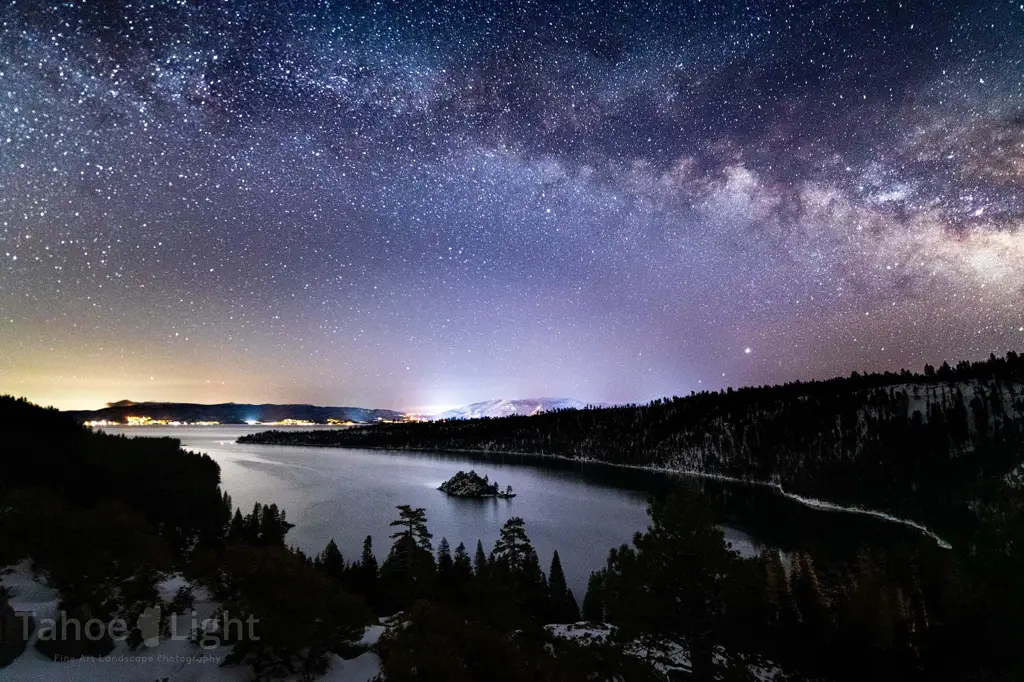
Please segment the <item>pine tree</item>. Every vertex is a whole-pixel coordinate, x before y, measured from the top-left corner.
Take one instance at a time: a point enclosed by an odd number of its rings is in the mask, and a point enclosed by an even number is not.
[[[506,605],[508,625],[521,626],[544,618],[547,610],[547,583],[539,563],[539,559],[526,534],[524,520],[514,516],[505,523],[492,552],[488,567],[492,585],[492,599]]]
[[[245,544],[255,545],[259,544],[260,538],[261,518],[263,511],[262,505],[258,502],[256,502],[251,513],[244,520],[244,531],[243,535]]]
[[[714,680],[713,647],[724,621],[724,592],[736,555],[727,548],[722,531],[715,524],[713,516],[705,501],[692,490],[684,488],[681,492],[651,504],[648,511],[652,521],[648,531],[634,536],[634,548],[624,546],[609,554],[602,590],[607,619],[621,626],[625,634],[650,634],[689,644],[693,680]]]
[[[327,577],[339,583],[342,581],[345,571],[345,565],[343,556],[333,538],[332,538],[319,556],[318,567]]]
[[[240,509],[236,508],[234,515],[231,520],[227,535],[227,541],[230,543],[240,543],[244,541],[245,537],[245,528],[246,530],[245,520],[242,515]]]
[[[233,509],[231,496],[225,490],[222,495],[220,507],[217,511],[217,520],[213,538],[205,531],[203,541],[208,546],[221,547],[228,537],[233,516],[232,511]]]
[[[391,600],[388,608],[403,608],[416,599],[426,595],[436,575],[435,564],[430,541],[431,535],[427,529],[425,510],[421,508],[413,509],[408,505],[399,505],[399,518],[389,524],[400,529],[391,535],[394,542],[387,558],[381,568],[380,575],[382,582],[379,597]]]
[[[488,561],[481,540],[478,539],[473,562],[473,567],[474,573],[477,578],[480,578],[485,575],[487,571]]]
[[[602,622],[605,620],[602,591],[602,582],[603,584],[602,572],[596,571],[591,573],[588,582],[586,593],[584,598],[582,615],[585,620],[595,622]]]
[[[500,562],[506,565],[510,571],[516,572],[524,569],[529,555],[533,550],[525,531],[525,521],[520,517],[512,517],[505,523],[500,532],[500,536],[496,543],[492,553],[495,562]]]
[[[454,562],[450,550],[450,546],[446,538],[442,536],[438,549],[436,558],[438,578],[441,588],[445,589],[451,586],[453,580]]]
[[[466,586],[471,580],[473,576],[471,559],[463,543],[460,543],[455,550],[452,569],[453,581],[456,590],[460,590]]]
[[[372,537],[368,535],[364,540],[360,560],[352,569],[354,589],[363,595],[372,606],[377,604],[378,563],[373,552]]]
[[[372,537],[368,534],[364,540],[360,560],[360,568],[366,573],[376,576],[378,569],[378,564],[373,551],[372,542]]]
[[[580,618],[580,612],[574,596],[566,583],[557,549],[553,555],[548,576],[548,621],[552,623],[576,623]]]
[[[285,511],[278,508],[276,504],[271,504],[263,507],[258,520],[259,535],[258,544],[270,546],[283,546],[286,533],[292,528],[293,524],[287,522]]]
[[[404,528],[390,535],[392,539],[398,540],[405,538],[412,541],[414,545],[429,552],[432,548],[431,542],[432,534],[428,532],[426,523],[425,508],[412,509],[410,505],[400,505],[396,507],[399,511],[399,519],[391,522],[390,526]]]
[[[539,557],[535,550],[531,547],[527,550],[521,573],[524,584],[530,588],[536,590],[534,596],[543,602],[547,592],[547,582],[546,577],[540,566]]]

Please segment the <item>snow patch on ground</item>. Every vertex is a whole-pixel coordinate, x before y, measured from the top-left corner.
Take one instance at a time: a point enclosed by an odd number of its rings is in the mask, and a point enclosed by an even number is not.
[[[386,631],[387,627],[384,625],[372,625],[367,627],[361,639],[359,640],[358,645],[368,647],[376,646],[382,634]]]
[[[651,664],[657,671],[666,676],[673,671],[691,672],[691,664],[688,650],[681,644],[666,640],[660,641],[637,641],[627,646],[624,651]],[[720,665],[725,663],[726,659],[721,655],[716,653],[714,657],[715,663]]]
[[[373,678],[381,672],[381,659],[374,652],[366,652],[352,659],[346,660],[336,655],[330,657],[329,668],[324,676],[318,679],[324,682],[367,682]]]
[[[0,582],[14,593],[8,601],[16,613],[23,613],[30,614],[38,621],[42,618],[54,618],[57,612],[60,595],[57,591],[46,584],[42,577],[37,579],[32,570],[30,561],[26,560],[0,572]]]
[[[188,634],[205,619],[213,616],[218,607],[204,588],[194,590],[194,614],[171,615],[173,639],[162,636],[158,645],[131,651],[125,642],[116,642],[113,650],[106,657],[56,662],[38,652],[34,646],[38,633],[33,634],[25,652],[0,672],[3,682],[37,682],[44,680],[59,682],[147,682],[168,678],[172,682],[247,682],[255,677],[251,666],[220,666],[231,647],[221,646],[204,649],[188,640]],[[34,574],[29,561],[23,561],[0,576],[2,584],[13,591],[10,603],[17,613],[32,613],[37,631],[41,619],[56,619],[60,594]],[[328,682],[367,682],[381,672],[380,658],[374,653],[366,652],[349,661],[332,654],[328,671],[322,679]],[[171,575],[157,585],[160,597],[167,604],[187,582],[181,575]],[[384,627],[375,625],[367,628],[360,643],[370,646],[376,643]]]
[[[688,650],[681,644],[668,640],[659,640],[639,639],[625,645],[624,652],[648,662],[662,674],[668,676],[672,671],[690,672],[690,660]],[[605,623],[580,621],[572,624],[551,624],[545,626],[545,630],[553,637],[571,641],[582,646],[607,643],[615,632],[615,626]],[[720,666],[733,665],[744,666],[752,677],[759,682],[777,682],[785,679],[785,675],[780,668],[768,662],[732,657],[722,648],[718,647],[713,656],[715,664]]]
[[[554,624],[546,625],[545,629],[554,637],[573,641],[580,644],[605,643],[614,631],[614,627],[605,623],[597,623],[583,621],[571,624]]]

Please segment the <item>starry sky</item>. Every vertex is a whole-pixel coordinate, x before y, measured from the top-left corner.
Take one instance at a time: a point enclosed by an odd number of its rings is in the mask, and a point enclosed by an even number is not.
[[[556,395],[596,402],[645,401],[662,395],[904,367],[1024,349],[1024,3],[1014,2],[779,1],[343,2],[227,0],[14,2],[0,6],[0,390],[64,408],[98,407],[117,399],[313,403],[430,411],[484,399]]]

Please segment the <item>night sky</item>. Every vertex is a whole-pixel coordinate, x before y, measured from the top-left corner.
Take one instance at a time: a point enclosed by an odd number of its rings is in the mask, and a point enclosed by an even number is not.
[[[1024,349],[1024,3],[1014,2],[767,1],[757,2],[257,2],[189,0],[137,3],[105,2],[6,2],[0,13],[0,390],[64,408],[95,407],[117,399],[300,402],[430,410],[484,399],[555,395],[602,402],[642,401],[690,391],[905,367]]]

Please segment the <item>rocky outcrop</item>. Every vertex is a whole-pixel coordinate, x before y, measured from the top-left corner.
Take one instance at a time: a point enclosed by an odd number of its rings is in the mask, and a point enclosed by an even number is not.
[[[471,469],[469,472],[459,471],[450,479],[442,484],[438,489],[448,494],[459,497],[480,498],[489,497],[510,498],[515,497],[510,485],[503,492],[496,482],[490,482],[487,476],[481,477]]]
[[[28,637],[33,629],[32,618],[27,614],[18,615],[7,602],[6,595],[0,591],[0,668],[9,664],[25,650]]]
[[[35,645],[37,650],[55,661],[69,661],[83,656],[100,657],[107,655],[114,649],[114,643],[107,627],[107,623],[94,617],[89,607],[83,605],[74,609],[68,614],[63,614],[53,626],[41,628]]]

